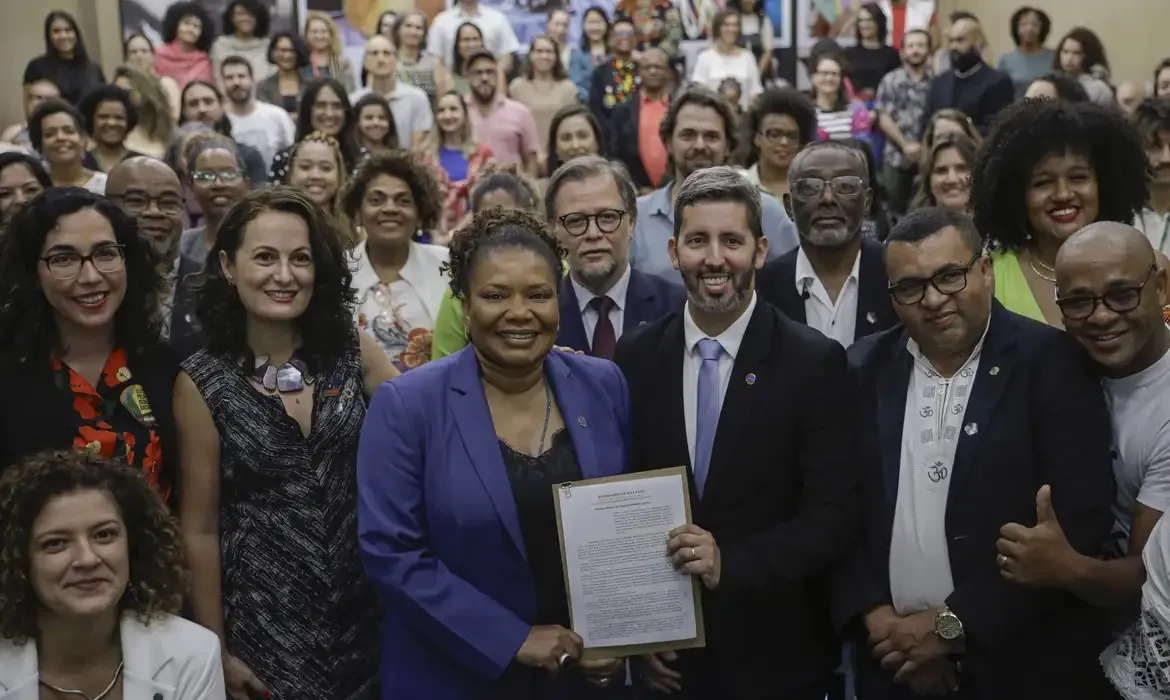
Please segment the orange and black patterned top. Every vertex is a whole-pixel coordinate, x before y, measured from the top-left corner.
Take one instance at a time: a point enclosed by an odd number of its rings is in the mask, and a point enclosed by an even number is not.
[[[1165,306],[1162,311],[1163,315],[1164,323],[1170,324],[1170,306]]]
[[[169,502],[177,485],[174,428],[171,406],[173,386],[178,370],[177,364],[164,348],[130,356],[124,348],[117,348],[108,357],[96,386],[92,385],[53,354],[45,367],[18,367],[0,377],[0,395],[6,398],[0,406],[0,469],[26,455],[48,449],[84,449],[107,458],[118,458],[141,469]]]

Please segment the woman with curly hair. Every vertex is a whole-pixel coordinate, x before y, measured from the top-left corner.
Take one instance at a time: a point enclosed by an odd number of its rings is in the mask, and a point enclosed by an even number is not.
[[[459,225],[455,234],[471,223],[471,215],[497,207],[507,210],[521,210],[536,213],[540,208],[540,200],[535,184],[522,174],[516,164],[505,166],[490,166],[472,191],[470,198],[471,212],[466,220]],[[437,316],[432,341],[431,359],[435,360],[455,353],[468,345],[467,329],[459,300],[447,289]]]
[[[194,619],[218,634],[224,647],[227,688],[231,698],[366,700],[376,698],[377,601],[363,576],[357,552],[355,458],[366,398],[379,384],[398,374],[373,342],[354,330],[349,270],[331,219],[305,195],[282,185],[250,192],[223,220],[199,291],[198,311],[207,347],[186,360],[174,388],[182,467],[181,522],[192,568]]]
[[[0,153],[0,233],[22,207],[46,189],[52,186],[51,180],[40,159],[21,150]]]
[[[86,132],[91,136],[92,147],[86,154],[87,167],[106,174],[115,166],[124,160],[144,154],[132,150],[125,143],[130,131],[137,126],[138,117],[128,91],[114,85],[102,85],[88,92],[78,106]]]
[[[1140,133],[1117,109],[1090,103],[1071,103],[1059,100],[1025,100],[1002,111],[994,129],[981,149],[972,172],[971,215],[978,229],[997,249],[991,256],[995,273],[995,297],[1009,310],[1062,329],[1061,314],[1055,302],[1055,257],[1065,239],[1085,226],[1098,221],[1133,222],[1145,206],[1149,196],[1148,164]]]
[[[230,0],[224,9],[220,25],[224,33],[213,42],[210,53],[215,74],[220,75],[223,62],[228,56],[237,55],[247,59],[252,69],[252,76],[257,84],[267,78],[273,67],[268,60],[270,45],[268,38],[271,16],[266,3],[256,0]]]
[[[134,698],[160,697],[163,688],[171,700],[206,700],[225,697],[220,645],[213,633],[179,616],[188,582],[181,535],[173,517],[140,471],[89,453],[51,452],[30,456],[0,478],[0,521],[5,523],[0,545],[0,686],[11,690],[4,697],[35,698],[81,697]]]
[[[1104,47],[1098,36],[1092,30],[1082,27],[1074,27],[1058,43],[1052,66],[1052,70],[1062,72],[1081,81],[1092,102],[1111,107],[1117,103],[1109,82],[1110,70]]]
[[[809,98],[797,90],[769,88],[755,101],[740,123],[742,128],[739,162],[746,168],[744,174],[747,179],[778,199],[789,192],[788,171],[797,153],[806,145],[816,140],[818,124],[816,108]]]
[[[1024,97],[1030,98],[1062,99],[1072,102],[1086,102],[1091,100],[1082,82],[1066,74],[1060,73],[1048,73],[1036,78],[1025,90]]]
[[[613,363],[552,350],[560,321],[558,298],[563,252],[550,228],[528,211],[495,209],[478,215],[451,242],[449,282],[467,320],[471,345],[444,361],[423,367],[379,388],[367,413],[358,459],[359,535],[365,571],[387,603],[381,643],[381,677],[403,697],[492,698],[556,700],[621,697],[624,659],[580,661],[582,639],[571,630],[550,488],[562,482],[622,473],[627,470],[625,444],[629,410],[625,381]]]
[[[29,120],[29,137],[35,151],[43,156],[53,183],[57,186],[70,186],[81,187],[98,194],[104,193],[107,175],[87,166],[86,147],[88,137],[81,114],[69,103],[59,100],[50,100],[38,106]]]
[[[0,405],[0,470],[26,455],[49,449],[79,448],[109,458],[119,458],[142,470],[166,499],[176,485],[177,459],[170,393],[179,367],[160,340],[160,303],[164,285],[151,244],[139,235],[135,223],[109,201],[79,188],[50,188],[20,210],[0,243],[0,390],[22,399]]]
[[[442,206],[439,191],[429,167],[416,157],[403,150],[370,156],[358,169],[343,194],[342,211],[364,234],[364,241],[352,251],[353,293],[357,301],[355,310],[358,326],[373,338],[400,371],[407,371],[427,362],[431,355],[431,337],[448,280],[439,268],[449,259],[446,247],[416,242],[415,235],[420,231],[433,229],[439,222]]]
[[[287,184],[302,192],[334,218],[335,230],[341,237],[340,241],[344,249],[349,250],[358,242],[348,219],[342,211],[340,206],[341,196],[347,181],[347,172],[340,146],[335,139],[320,132],[313,132],[294,145]]]
[[[215,32],[213,21],[200,3],[192,1],[174,3],[168,8],[163,20],[162,33],[163,45],[157,48],[155,59],[155,73],[172,78],[181,90],[192,80],[203,80],[209,82],[213,80],[212,63],[209,55]]]

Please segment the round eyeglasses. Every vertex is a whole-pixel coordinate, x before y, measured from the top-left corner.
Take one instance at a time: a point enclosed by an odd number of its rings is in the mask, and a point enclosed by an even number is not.
[[[613,209],[607,209],[591,214],[576,212],[559,217],[559,220],[564,228],[570,235],[577,236],[583,235],[588,231],[590,219],[594,221],[599,231],[603,233],[612,233],[619,228],[627,212],[623,210]]]

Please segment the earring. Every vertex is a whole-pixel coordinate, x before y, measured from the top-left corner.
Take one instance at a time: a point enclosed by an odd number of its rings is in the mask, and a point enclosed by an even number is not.
[[[226,281],[229,285],[234,287],[235,285],[234,279],[230,277],[225,276]]]

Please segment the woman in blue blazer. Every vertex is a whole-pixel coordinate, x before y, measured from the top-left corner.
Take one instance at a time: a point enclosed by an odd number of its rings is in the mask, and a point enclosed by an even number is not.
[[[558,290],[561,251],[549,229],[529,212],[496,210],[479,215],[451,242],[449,267],[452,291],[461,300],[471,345],[381,386],[369,407],[358,450],[359,536],[365,570],[386,601],[381,650],[381,684],[385,696],[436,700],[527,700],[605,698],[622,691],[624,661],[579,661],[582,639],[570,629],[552,494],[554,484],[622,473],[627,467],[628,393],[622,374],[608,361],[552,350],[559,323]]]

